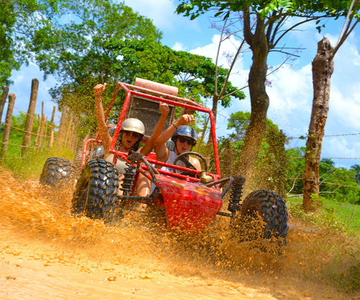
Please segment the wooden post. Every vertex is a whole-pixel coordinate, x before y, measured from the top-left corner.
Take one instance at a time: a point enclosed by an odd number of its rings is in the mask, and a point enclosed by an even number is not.
[[[3,136],[3,142],[2,147],[1,156],[5,161],[6,157],[6,156],[8,144],[10,133],[12,117],[13,110],[16,97],[14,93],[13,95],[12,92],[9,96],[9,101],[8,108],[5,121],[5,126]]]
[[[7,87],[4,87],[2,95],[0,102],[0,125],[1,123],[2,115],[3,111],[7,96],[8,96],[9,88],[9,87],[5,86]]]
[[[40,126],[39,134],[39,141],[37,151],[39,152],[42,146],[43,138],[44,134],[45,120],[45,114],[42,114],[41,121],[39,120],[40,122],[39,128]]]
[[[66,147],[69,148],[70,148],[72,132],[71,128],[74,126],[72,126],[73,124],[73,115],[71,115],[70,118],[69,123],[67,124],[68,126],[66,134]]]
[[[47,142],[48,136],[48,119],[49,118],[45,117],[45,121],[44,136],[44,142],[42,144],[42,149],[40,150],[44,150],[46,142]]]
[[[37,116],[38,125],[37,132],[35,138],[34,145],[34,149],[37,149],[38,148],[39,140],[39,136],[41,123],[41,119],[39,113]]]
[[[39,81],[36,78],[32,80],[32,82],[31,93],[29,106],[25,125],[25,134],[23,140],[22,146],[21,153],[22,156],[26,154],[30,145],[31,137],[32,130],[36,105],[38,90],[39,85]]]
[[[73,151],[75,151],[77,147],[77,131],[79,122],[77,118],[75,118],[73,124],[73,129],[71,133],[70,143],[70,147],[69,148]]]
[[[57,142],[60,147],[63,147],[63,144],[66,132],[67,114],[67,109],[68,108],[64,107],[63,111],[62,111],[59,130],[57,141]]]
[[[39,152],[42,146],[43,139],[44,133],[45,118],[44,111],[44,103],[42,100],[42,107],[41,116],[41,120],[39,124],[39,129],[40,127],[39,134],[39,141],[37,149],[38,153]]]
[[[55,107],[54,105],[51,119],[49,126],[50,124],[50,137],[48,147],[48,149],[51,149],[53,147],[54,137],[54,126],[55,128],[54,122],[56,109],[56,105]]]
[[[54,130],[51,130],[50,134],[49,149],[52,149],[54,141]]]

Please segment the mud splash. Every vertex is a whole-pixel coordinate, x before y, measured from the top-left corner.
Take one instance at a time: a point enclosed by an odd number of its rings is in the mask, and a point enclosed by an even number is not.
[[[347,294],[336,289],[328,279],[336,257],[343,257],[341,265],[345,266],[349,258],[347,253],[355,253],[358,246],[347,240],[342,236],[312,228],[303,227],[300,223],[291,220],[288,242],[286,246],[279,249],[272,243],[256,245],[247,242],[239,243],[230,237],[227,221],[220,219],[201,237],[185,237],[170,233],[163,229],[144,223],[141,215],[135,213],[128,216],[120,226],[106,226],[100,221],[96,221],[85,218],[74,218],[70,213],[71,191],[54,191],[43,188],[33,181],[20,182],[1,168],[0,183],[1,206],[0,215],[0,226],[2,234],[0,240],[1,265],[10,273],[0,272],[0,298],[13,299],[23,293],[23,299],[37,298],[46,299],[55,298],[94,299],[100,296],[104,299],[154,299],[217,299],[223,297],[238,299],[360,299],[360,295]],[[15,284],[16,280],[12,280],[11,267],[18,265],[20,259],[26,261],[40,278],[42,273],[49,281],[47,266],[57,266],[56,273],[62,279],[62,272],[73,274],[71,289],[66,283],[57,281],[46,287],[46,294],[41,293],[43,279],[35,283],[29,274],[20,273],[19,278],[28,278],[28,284]],[[33,266],[33,262],[41,262],[41,268]],[[3,289],[1,283],[5,284]]]

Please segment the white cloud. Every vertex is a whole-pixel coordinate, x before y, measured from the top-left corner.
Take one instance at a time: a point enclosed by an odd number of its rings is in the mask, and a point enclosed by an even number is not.
[[[184,46],[182,43],[178,42],[176,42],[174,46],[172,48],[173,50],[180,51],[185,51]]]
[[[191,28],[195,31],[199,31],[200,29],[198,21],[196,20],[190,22],[189,19],[175,13],[175,10],[177,6],[177,1],[169,0],[124,0],[125,4],[133,8],[133,10],[153,20],[154,25],[162,31],[166,30],[169,31],[175,31],[179,28]]]

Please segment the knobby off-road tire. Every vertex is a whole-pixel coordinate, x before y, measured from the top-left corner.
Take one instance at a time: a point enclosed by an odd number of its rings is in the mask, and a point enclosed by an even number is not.
[[[53,188],[62,188],[69,187],[75,179],[75,168],[74,164],[70,161],[66,159],[58,157],[51,157],[46,160],[39,180],[40,184],[52,187]]]
[[[288,234],[288,214],[286,205],[284,201],[277,193],[266,190],[256,190],[249,194],[244,200],[241,205],[240,212],[240,223],[242,222],[240,229],[245,230],[242,234],[246,235],[247,234],[246,230],[249,230],[250,233],[246,240],[252,240],[255,236],[258,238],[269,239],[274,238],[281,242],[279,244],[286,244],[286,238]],[[257,233],[251,232],[251,222],[259,220],[259,216],[262,223],[262,231]],[[255,230],[259,230],[258,226]]]
[[[98,159],[96,160],[90,160],[85,166],[77,183],[72,202],[72,212],[75,214],[79,214],[83,213],[88,217],[94,219],[103,219],[106,221],[110,221],[113,219],[116,206],[119,183],[119,177],[118,172],[114,165],[102,159]]]

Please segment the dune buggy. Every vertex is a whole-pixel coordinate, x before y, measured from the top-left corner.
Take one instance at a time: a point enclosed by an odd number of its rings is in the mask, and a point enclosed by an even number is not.
[[[284,200],[276,193],[266,190],[257,190],[250,193],[246,198],[242,200],[243,187],[245,180],[240,176],[221,177],[213,111],[191,100],[177,96],[177,91],[172,87],[137,78],[135,85],[118,82],[106,113],[107,118],[120,87],[126,92],[125,98],[110,148],[110,153],[114,154],[114,161],[111,163],[99,158],[89,160],[88,157],[91,152],[92,144],[102,143],[98,138],[87,140],[84,144],[82,156],[81,175],[77,182],[72,203],[72,213],[82,213],[91,218],[102,219],[109,221],[122,215],[125,210],[131,208],[131,203],[145,203],[148,209],[155,209],[163,214],[168,229],[177,229],[182,232],[191,234],[203,232],[217,216],[229,217],[232,228],[236,228],[236,224],[249,221],[249,217],[260,216],[264,224],[262,236],[266,238],[274,237],[285,239],[288,233],[288,214]],[[145,125],[146,131],[143,143],[151,133],[159,116],[159,101],[167,103],[171,109],[166,122],[165,129],[173,122],[175,111],[190,111],[207,114],[210,118],[213,149],[213,172],[209,170],[207,160],[197,152],[189,152],[179,155],[173,166],[156,160],[155,152],[145,156],[136,152],[125,153],[115,150],[115,144],[123,121],[130,116],[142,120]],[[147,198],[134,195],[134,188],[140,173],[146,176],[156,188]],[[127,168],[121,183],[115,166],[117,158],[127,162]],[[204,169],[200,172],[187,163],[188,155],[197,155]],[[174,172],[162,170],[162,165],[171,168]],[[227,195],[228,200],[226,208],[223,199]],[[177,165],[178,160],[185,162],[185,164]]]

